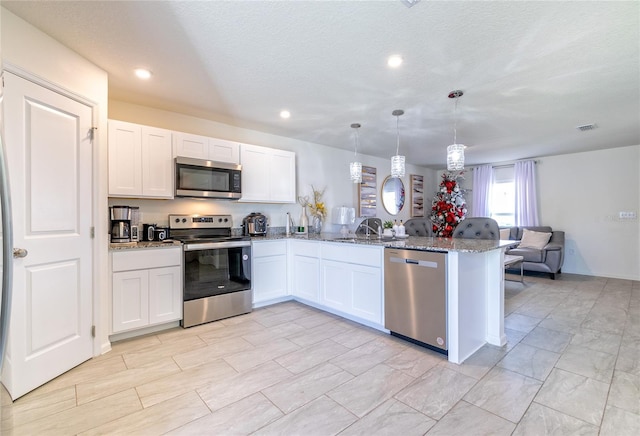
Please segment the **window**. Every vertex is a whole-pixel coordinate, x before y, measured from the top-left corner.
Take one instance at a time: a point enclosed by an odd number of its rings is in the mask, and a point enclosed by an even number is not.
[[[515,192],[514,169],[513,165],[508,167],[500,167],[494,168],[493,181],[491,188],[489,206],[491,218],[497,221],[499,227],[508,227],[515,226]]]
[[[491,188],[490,203],[491,218],[497,221],[498,225],[501,227],[510,227],[515,225],[515,192],[514,181],[510,182],[502,182],[498,183],[494,182]]]

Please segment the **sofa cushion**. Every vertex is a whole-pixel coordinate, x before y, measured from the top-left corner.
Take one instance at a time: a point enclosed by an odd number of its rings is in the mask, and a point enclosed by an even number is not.
[[[504,229],[500,229],[500,240],[509,240],[510,238],[511,230],[510,228],[506,228]]]
[[[515,231],[516,236],[511,239],[520,240],[521,240],[523,236],[524,230],[528,230],[532,231],[550,233],[554,230],[549,226],[528,226],[526,227],[515,227],[511,228]]]
[[[552,234],[551,233],[541,232],[532,231],[527,229],[524,229],[522,238],[518,248],[531,248],[541,250],[546,246],[550,239]]]
[[[516,247],[518,248],[511,249],[506,252],[510,255],[521,256],[524,258],[523,261],[528,262],[533,262],[540,263],[545,261],[546,252],[547,251],[533,248],[524,248]]]

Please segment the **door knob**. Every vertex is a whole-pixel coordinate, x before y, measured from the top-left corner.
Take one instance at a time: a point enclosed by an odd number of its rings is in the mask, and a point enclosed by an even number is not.
[[[28,255],[28,251],[26,249],[20,248],[13,248],[13,257],[16,258],[23,258],[27,256]]]

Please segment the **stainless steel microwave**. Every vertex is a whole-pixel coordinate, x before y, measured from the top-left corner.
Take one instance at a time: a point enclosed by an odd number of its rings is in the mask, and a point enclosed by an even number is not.
[[[241,196],[241,166],[237,164],[181,157],[175,158],[175,196],[180,197],[217,198],[228,199],[239,199]]]

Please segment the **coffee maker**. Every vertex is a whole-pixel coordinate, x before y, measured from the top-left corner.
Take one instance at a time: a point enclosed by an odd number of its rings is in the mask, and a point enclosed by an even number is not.
[[[131,208],[128,206],[113,206],[110,208],[111,228],[111,243],[126,243],[131,242]]]

